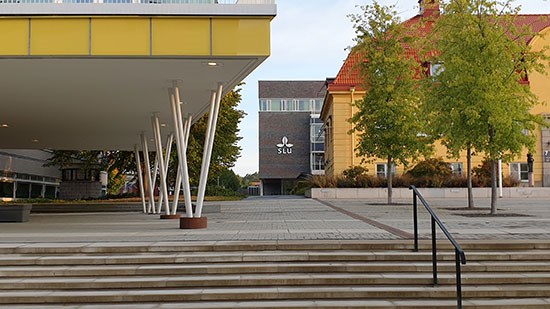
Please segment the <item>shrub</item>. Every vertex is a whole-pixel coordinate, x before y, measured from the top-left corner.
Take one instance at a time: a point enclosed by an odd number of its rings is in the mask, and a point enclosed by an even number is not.
[[[486,187],[491,187],[491,176],[492,172],[491,161],[489,160],[484,159],[481,164],[477,167],[472,168],[473,179],[475,179],[475,183],[477,183],[473,186]]]
[[[513,177],[509,176],[505,176],[504,178],[503,176],[503,187],[519,187],[521,183],[522,182]]]
[[[307,180],[312,188],[336,188],[337,186],[337,178],[335,177],[331,177],[324,175],[314,175],[310,177]]]
[[[361,188],[368,187],[369,183],[369,176],[365,175],[369,170],[361,166],[352,166],[342,172],[342,176],[337,178],[337,186],[341,188]]]
[[[458,188],[467,187],[467,177],[465,176],[453,176],[448,178],[446,178],[444,183],[443,186],[449,188],[454,188],[452,187]]]
[[[352,179],[356,179],[357,177],[365,175],[368,171],[369,170],[361,166],[352,166],[342,172],[342,173],[344,177]]]
[[[241,194],[240,193],[230,189],[225,188],[221,186],[207,186],[206,189],[206,195],[211,196],[241,196]]]
[[[291,191],[292,194],[297,195],[305,195],[305,192],[309,189],[311,188],[311,184],[309,181],[305,180],[300,180],[302,181],[298,181],[297,183]]]
[[[393,177],[393,187],[407,188],[413,183],[414,179],[409,175],[405,174],[405,175]],[[386,183],[388,182],[386,181],[385,181]]]
[[[420,162],[414,167],[406,173],[416,178],[423,177],[435,177],[446,178],[452,176],[452,171],[450,165],[441,158],[432,158]]]

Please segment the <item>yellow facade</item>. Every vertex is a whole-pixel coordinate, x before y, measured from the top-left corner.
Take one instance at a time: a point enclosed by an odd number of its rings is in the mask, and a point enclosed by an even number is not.
[[[237,56],[270,56],[270,17],[251,18],[247,17],[135,17],[128,16],[112,17],[97,16],[89,17],[54,16],[48,17],[28,16],[30,17],[4,17],[0,19],[0,57],[7,56],[145,56],[200,56],[204,57]]]
[[[0,54],[9,56],[16,55],[27,55],[29,52],[29,43],[28,39],[29,35],[29,19],[25,18],[15,18],[11,19],[0,19]]]
[[[206,19],[192,18],[187,19],[175,18],[154,18],[152,25],[153,49],[151,54],[158,55],[173,55],[186,54],[206,56],[210,55],[210,20]]]
[[[30,55],[89,55],[90,41],[88,38],[90,30],[90,20],[83,18],[68,18],[60,20],[48,18],[36,18],[31,20],[30,27],[31,31],[30,40]]]
[[[368,169],[370,175],[376,175],[376,164],[385,164],[387,160],[380,158],[368,158],[365,164],[361,157],[355,155],[354,149],[357,145],[358,135],[350,133],[351,127],[349,120],[353,114],[352,102],[363,98],[365,91],[357,91],[355,87],[351,86],[344,90],[340,87],[335,91],[329,90],[321,116],[327,128],[325,156],[327,162],[326,169],[326,175],[331,176],[340,175],[345,170],[352,166],[362,165]],[[533,108],[532,113],[540,115],[550,115],[550,66],[547,62],[546,70],[549,74],[543,74],[536,72],[530,72],[529,79],[531,89],[538,97],[542,104]],[[542,186],[544,177],[544,151],[550,151],[550,129],[547,129],[549,138],[543,144],[542,130],[538,130],[536,147],[533,156],[535,161],[533,175],[536,186]],[[433,157],[440,157],[450,163],[462,163],[464,170],[466,167],[466,152],[462,152],[459,159],[448,158],[446,148],[439,143],[436,142]],[[541,32],[541,36],[535,38],[530,44],[534,50],[539,51],[545,46],[550,46],[550,27]],[[511,162],[511,164],[526,163],[528,150],[526,150]],[[471,160],[474,167],[481,165],[483,158],[483,154],[475,154]],[[513,172],[509,164],[503,164],[503,176],[509,176]],[[407,170],[404,166],[397,166],[396,174],[401,174]],[[550,161],[546,171],[547,182],[550,182]]]
[[[270,49],[270,45],[260,40],[250,40],[253,38],[269,38],[270,32],[270,24],[268,20],[264,19],[212,19],[213,44],[212,49],[214,55],[225,56],[261,55],[269,55]]]
[[[92,18],[91,45],[91,54],[100,56],[105,55],[117,55],[115,56],[132,55],[141,56],[150,55],[150,18]]]

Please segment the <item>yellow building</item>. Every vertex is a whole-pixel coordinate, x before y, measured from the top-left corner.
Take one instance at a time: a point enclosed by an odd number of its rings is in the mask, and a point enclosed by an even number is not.
[[[357,156],[354,150],[357,144],[357,134],[351,133],[352,124],[348,121],[355,112],[352,103],[363,98],[365,91],[362,86],[359,72],[355,65],[360,61],[358,54],[350,53],[339,72],[337,77],[328,81],[327,94],[321,114],[322,119],[325,125],[326,139],[325,144],[326,174],[330,176],[339,175],[346,169],[352,166],[362,165],[368,169],[370,174],[384,177],[388,171],[386,159],[369,158],[369,163],[362,163],[362,157]],[[536,150],[533,154],[534,160],[533,178],[536,186],[550,186],[550,129],[543,129],[538,132]],[[550,121],[550,75],[544,75],[533,71],[528,77],[527,83],[543,104],[532,109],[533,113],[543,115]],[[550,15],[520,15],[517,20],[523,25],[531,25],[534,31],[541,34],[527,43],[535,50],[540,50],[545,46],[550,46]],[[503,166],[503,176],[509,175],[528,185],[527,150],[525,152],[519,156],[512,162]],[[446,149],[440,145],[436,145],[436,152],[433,157],[446,158],[455,174],[464,174],[466,166],[466,153],[462,154],[460,159],[447,159]],[[416,16],[406,21],[405,23],[414,24],[429,16],[431,18],[439,16],[439,8],[436,1],[436,6],[425,8]],[[480,165],[483,159],[483,155],[477,155],[472,158],[473,167]],[[401,174],[405,171],[403,166],[398,166],[393,169],[396,174]]]

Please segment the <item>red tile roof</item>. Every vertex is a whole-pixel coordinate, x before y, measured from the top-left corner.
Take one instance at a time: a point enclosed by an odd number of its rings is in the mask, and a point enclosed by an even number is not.
[[[337,76],[332,83],[329,83],[328,88],[329,91],[346,91],[352,88],[361,89],[360,68],[359,70],[358,64],[361,59],[361,55],[354,50],[352,50],[340,70]],[[537,33],[550,26],[550,14],[527,14],[523,15],[518,15],[517,19],[515,20],[518,27],[531,27],[532,31]],[[425,20],[425,16],[417,15],[405,21],[404,25],[408,28],[414,29],[418,37],[423,37],[429,34],[432,29],[434,21],[433,17],[437,18],[438,14],[430,14],[430,20]],[[418,55],[416,51],[408,47],[405,47],[408,55],[419,59]],[[529,37],[525,39],[529,43],[534,37]],[[424,24],[419,23],[424,19]],[[419,27],[412,27],[417,25]]]

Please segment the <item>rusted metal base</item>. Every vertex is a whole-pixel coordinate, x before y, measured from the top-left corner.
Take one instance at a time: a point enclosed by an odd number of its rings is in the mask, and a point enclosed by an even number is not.
[[[160,219],[163,220],[171,220],[180,219],[181,217],[181,215],[180,214],[170,215],[162,214],[161,216],[160,214]]]
[[[203,229],[207,228],[207,219],[206,217],[202,217],[200,218],[180,218],[180,229]]]

